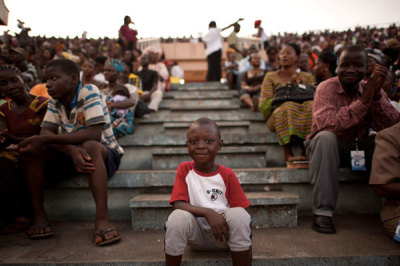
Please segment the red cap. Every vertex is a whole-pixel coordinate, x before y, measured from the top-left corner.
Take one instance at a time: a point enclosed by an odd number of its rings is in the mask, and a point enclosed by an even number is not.
[[[257,20],[254,22],[254,26],[259,26],[260,25],[262,21],[261,20]]]

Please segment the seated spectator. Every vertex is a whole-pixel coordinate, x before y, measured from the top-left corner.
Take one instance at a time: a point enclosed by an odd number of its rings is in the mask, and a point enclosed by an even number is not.
[[[46,112],[48,99],[43,97],[30,95],[27,91],[20,70],[11,65],[0,65],[0,92],[9,97],[8,101],[0,106],[0,167],[1,171],[0,180],[0,233],[15,233],[25,229],[29,226],[32,215],[32,208],[28,191],[25,184],[24,175],[31,175],[35,169],[35,160],[29,156],[22,157],[16,148],[16,144],[28,137],[39,134],[40,130],[40,125]]]
[[[368,81],[371,77],[376,65],[377,64],[378,64],[382,65],[383,61],[384,54],[379,50],[377,49],[366,49],[366,50],[368,57],[368,62],[367,71],[366,69],[364,80]]]
[[[164,247],[167,266],[180,265],[187,244],[195,250],[207,251],[224,250],[231,250],[233,266],[252,266],[252,258],[251,217],[245,209],[250,206],[250,202],[246,197],[235,174],[231,169],[215,163],[215,157],[223,144],[218,126],[208,118],[200,118],[191,124],[187,133],[187,145],[189,154],[194,161],[181,163],[178,167],[170,202],[175,209],[169,216],[165,226],[165,236]],[[207,188],[212,188],[212,191],[218,191],[218,195],[214,196]]]
[[[250,55],[254,53],[258,53],[258,50],[256,46],[255,45],[251,45],[247,51],[247,55],[244,58],[239,61],[239,68],[238,70],[240,75],[246,72],[252,68],[251,64],[250,63]],[[265,70],[266,68],[264,60],[261,60],[260,69]]]
[[[227,59],[224,63],[224,69],[226,76],[229,90],[230,89],[234,89],[238,86],[235,85],[237,81],[238,73],[238,62],[236,59],[236,52],[235,54],[234,50],[228,50],[227,53]]]
[[[260,89],[264,79],[265,71],[260,69],[260,63],[262,59],[258,53],[252,53],[250,61],[253,68],[242,75],[241,82],[240,99],[255,112],[259,111],[258,110],[258,100],[260,93]]]
[[[337,59],[336,55],[332,52],[328,50],[324,50],[320,55],[315,66],[313,70],[316,82],[316,85],[320,84],[323,81],[332,77],[336,75],[336,69]]]
[[[306,161],[305,155],[305,151],[299,156],[294,156],[292,150],[292,141],[295,137],[303,141],[311,130],[312,101],[306,101],[302,103],[291,101],[286,101],[273,111],[271,103],[276,89],[289,83],[303,84],[311,87],[315,83],[311,73],[301,72],[296,74],[297,63],[300,53],[300,49],[297,44],[291,43],[284,46],[279,55],[281,67],[277,72],[268,72],[265,76],[261,89],[259,107],[262,114],[267,123],[268,128],[272,131],[276,132],[278,138],[279,144],[283,146],[285,159],[289,167],[292,167],[292,162],[297,161]]]
[[[120,61],[116,59],[112,59],[107,61],[104,69],[104,73],[105,77],[108,82],[107,87],[101,90],[106,102],[111,116],[110,117],[114,135],[117,138],[121,137],[128,134],[132,134],[134,129],[133,117],[133,113],[129,108],[134,107],[136,99],[130,98],[130,93],[128,89],[123,85],[117,82],[120,74],[124,71],[124,67]],[[119,112],[116,110],[122,110],[127,110],[124,112]],[[124,114],[124,117],[119,117],[119,114]]]
[[[277,59],[278,51],[278,49],[274,46],[269,46],[267,50],[266,49],[267,56],[267,60],[265,63],[265,70],[266,72],[277,71],[279,68],[279,63]]]
[[[99,56],[95,58],[95,75],[93,79],[95,81],[99,84],[99,88],[102,88],[106,86],[108,82],[106,80],[103,72],[104,72],[105,63],[107,60],[108,59],[104,56]]]
[[[369,128],[378,131],[391,126],[400,120],[400,115],[387,100],[386,94],[381,88],[388,69],[377,64],[371,79],[367,82],[362,81],[367,69],[367,54],[361,46],[349,46],[344,48],[340,56],[337,71],[338,76],[329,79],[319,84],[313,103],[313,114],[312,131],[305,142],[310,163],[309,173],[313,187],[313,208],[314,218],[312,227],[316,231],[322,233],[335,233],[336,230],[332,219],[338,196],[339,188],[339,166],[351,166],[350,150],[361,150],[365,152],[365,169],[370,169],[371,160],[374,146],[373,136],[368,136]]]
[[[133,71],[133,63],[136,59],[134,55],[131,50],[125,50],[123,55],[123,59],[122,62],[127,65],[129,73],[132,73]]]
[[[42,123],[40,135],[27,138],[19,143],[19,151],[24,154],[36,154],[35,169],[31,169],[33,174],[26,178],[31,197],[34,214],[33,224],[28,232],[28,236],[33,239],[48,237],[54,234],[47,218],[43,203],[45,182],[44,175],[44,165],[53,168],[52,181],[63,176],[70,177],[79,173],[87,175],[90,188],[92,192],[96,208],[95,230],[93,237],[94,244],[98,246],[115,243],[121,239],[118,232],[111,224],[108,217],[107,188],[107,182],[118,168],[123,151],[113,135],[106,106],[97,87],[93,85],[80,86],[79,77],[79,70],[75,63],[70,60],[61,59],[50,62],[46,67],[47,86],[51,95],[48,105],[48,109]]]
[[[95,80],[94,82],[95,70],[95,62],[91,60],[85,60],[82,65],[82,69],[80,73],[81,81],[82,85],[91,84],[96,84]]]
[[[114,137],[118,138],[130,134],[132,134],[134,129],[133,114],[128,108],[111,108],[110,111],[110,121],[113,128]],[[109,106],[112,104],[118,103],[129,99],[130,95],[128,89],[123,86],[119,86],[114,90],[112,92],[112,96],[109,96],[106,101]]]
[[[179,66],[177,61],[174,61],[170,69],[170,76],[177,77],[181,79],[184,79],[184,70]]]
[[[144,52],[144,54],[148,54],[150,60],[148,68],[151,70],[156,71],[158,75],[158,82],[157,89],[163,92],[165,91],[167,86],[167,82],[169,77],[168,69],[164,63],[160,61],[162,53],[161,47],[157,46],[149,46]]]
[[[133,73],[129,73],[129,68],[124,64],[123,63],[124,68],[123,72],[120,73],[117,81],[120,85],[121,84],[127,88],[129,92],[129,98],[133,100],[134,104],[133,106],[128,109],[132,112],[134,119],[135,117],[135,111],[138,104],[140,100],[139,93],[139,87],[141,86],[141,82],[139,77]],[[134,80],[134,76],[136,79],[138,80]]]
[[[11,63],[15,65],[22,73],[24,72],[28,72],[33,75],[33,78],[36,83],[38,76],[36,68],[33,64],[28,62],[27,60],[28,54],[25,49],[24,49],[20,47],[11,47],[9,50],[9,58],[11,61]]]
[[[304,53],[301,53],[298,62],[298,67],[299,71],[304,72],[310,72],[310,68],[309,64],[308,55]]]
[[[311,71],[314,67],[318,58],[317,54],[313,53],[311,45],[307,42],[305,43],[303,43],[301,47],[301,52],[307,54],[308,56],[309,64],[309,68]]]
[[[36,79],[33,73],[27,71],[22,73],[22,77],[24,81],[25,85],[26,83],[26,88],[28,92],[36,85]]]
[[[395,83],[395,79],[394,75],[392,71],[388,70],[387,75],[385,79],[384,83],[382,87],[383,89],[386,93],[388,97],[388,101],[394,106],[396,110],[400,112],[400,105],[399,101],[400,97],[400,93],[398,92],[398,88]]]
[[[382,199],[381,220],[385,231],[393,238],[400,221],[400,141],[400,123],[399,123],[389,128],[383,130],[378,133],[375,140],[375,150],[373,155],[371,175],[369,183],[374,187],[376,192]],[[397,237],[397,241],[400,241]]]
[[[157,112],[163,96],[163,92],[158,88],[158,76],[157,72],[149,69],[150,57],[146,54],[142,55],[140,60],[141,64],[141,70],[137,74],[140,78],[142,82],[142,88],[143,92],[141,98],[144,102],[148,102],[148,106],[149,110],[153,112]]]

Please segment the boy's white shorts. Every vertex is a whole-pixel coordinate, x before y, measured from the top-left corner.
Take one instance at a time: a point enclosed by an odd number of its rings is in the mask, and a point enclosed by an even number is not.
[[[196,250],[210,250],[214,251],[223,250],[230,250],[235,252],[248,250],[252,244],[251,221],[251,217],[245,209],[240,207],[236,207],[225,210],[225,219],[229,227],[229,242],[223,244],[216,240],[212,231],[203,228],[198,222],[195,216],[186,211],[178,209],[174,210],[170,215],[165,226],[165,253],[172,256],[182,255],[187,245]]]

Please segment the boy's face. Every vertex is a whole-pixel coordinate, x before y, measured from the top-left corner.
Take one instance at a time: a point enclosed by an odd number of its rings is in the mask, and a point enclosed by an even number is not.
[[[46,70],[46,78],[47,76],[46,86],[48,90],[49,95],[54,99],[61,100],[70,94],[75,93],[75,89],[77,86],[77,78],[73,75],[68,75],[58,67],[47,67]]]
[[[202,172],[211,172],[215,171],[215,165],[214,161],[217,153],[221,148],[223,143],[219,136],[217,128],[211,124],[205,124],[201,125],[197,124],[193,124],[189,129],[187,136],[187,145],[189,154],[194,161],[196,169]]]

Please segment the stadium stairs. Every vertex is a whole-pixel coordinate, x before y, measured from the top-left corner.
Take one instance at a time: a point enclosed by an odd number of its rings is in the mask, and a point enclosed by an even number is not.
[[[124,239],[118,244],[102,248],[95,247],[90,241],[95,213],[95,207],[85,176],[78,176],[46,189],[45,206],[57,236],[51,239],[38,241],[29,240],[23,233],[0,237],[0,264],[86,265],[93,264],[122,265],[164,265],[163,240],[163,226],[172,208],[168,203],[177,167],[181,161],[190,160],[185,144],[187,129],[190,123],[200,117],[207,117],[217,122],[220,127],[224,145],[217,157],[217,162],[233,169],[252,204],[249,209],[253,222],[253,247],[254,265],[400,265],[400,246],[385,235],[379,221],[380,200],[368,184],[368,176],[345,169],[340,169],[340,192],[335,219],[338,230],[337,234],[331,235],[318,234],[311,229],[312,215],[312,186],[306,169],[286,169],[281,148],[274,133],[269,132],[260,113],[255,113],[241,105],[237,91],[228,90],[226,85],[218,83],[188,83],[175,90],[165,93],[159,112],[150,114],[148,118],[138,119],[134,134],[118,139],[125,151],[119,170],[109,182],[109,214]],[[187,249],[183,265],[231,265],[229,252],[197,252]]]

